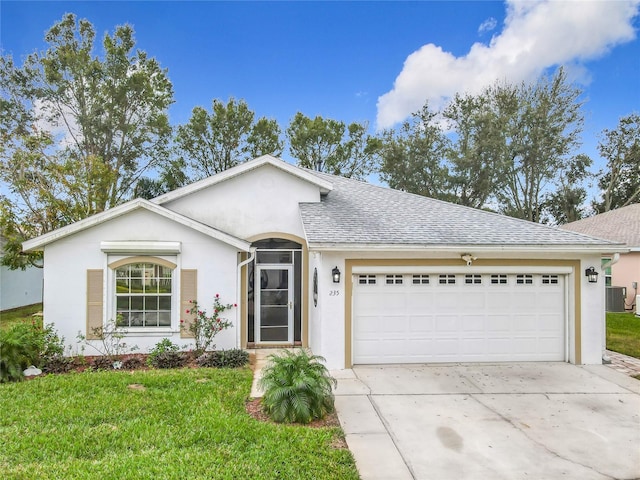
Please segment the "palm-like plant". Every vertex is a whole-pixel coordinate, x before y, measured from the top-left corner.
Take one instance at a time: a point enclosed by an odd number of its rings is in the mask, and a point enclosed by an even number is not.
[[[308,423],[313,420],[322,418],[334,410],[334,400],[332,389],[337,384],[335,379],[329,375],[327,368],[321,362],[326,361],[322,356],[311,355],[304,350],[294,352],[286,350],[282,355],[274,354],[269,357],[270,362],[263,371],[263,375],[259,382],[259,386],[264,390],[263,406],[267,414],[276,422],[299,423]]]
[[[36,363],[39,355],[39,339],[31,325],[23,324],[16,324],[12,328],[5,330],[0,330],[0,383],[23,380],[23,370],[32,363]]]

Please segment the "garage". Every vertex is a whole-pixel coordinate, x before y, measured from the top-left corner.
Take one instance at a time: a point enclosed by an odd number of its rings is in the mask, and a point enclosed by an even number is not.
[[[412,271],[405,268],[395,272],[387,270],[383,273],[358,272],[353,279],[353,364],[468,362],[547,361],[565,361],[567,331],[567,274],[560,271],[541,272],[500,270],[448,271]]]

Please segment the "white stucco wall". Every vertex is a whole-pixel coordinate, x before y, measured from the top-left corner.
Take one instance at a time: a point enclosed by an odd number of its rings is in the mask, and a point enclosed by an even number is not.
[[[0,268],[0,310],[6,310],[42,302],[43,269],[34,267],[27,268],[26,270],[11,270],[4,266]]]
[[[304,237],[298,204],[302,202],[320,202],[319,187],[267,164],[262,167],[222,182],[211,187],[167,203],[162,206],[243,239],[250,239],[255,236],[271,232],[279,232]]]
[[[78,346],[76,338],[78,331],[86,332],[86,273],[87,269],[103,269],[105,273],[104,312],[106,320],[115,318],[115,311],[111,300],[112,290],[109,285],[108,264],[123,255],[111,255],[100,250],[101,241],[181,241],[181,252],[176,255],[155,255],[172,261],[178,265],[174,275],[174,294],[172,332],[159,334],[129,334],[125,341],[140,348],[139,352],[147,352],[165,335],[179,345],[186,345],[189,339],[181,339],[179,332],[179,321],[182,314],[179,304],[180,268],[198,269],[198,301],[209,313],[215,294],[219,293],[224,303],[237,303],[237,250],[231,246],[145,210],[137,210],[126,215],[50,244],[45,247],[44,304],[44,323],[52,323],[75,352]],[[216,338],[218,348],[236,348],[236,309],[225,312],[234,323],[234,327],[220,333]],[[91,348],[86,348],[85,355],[96,354]]]

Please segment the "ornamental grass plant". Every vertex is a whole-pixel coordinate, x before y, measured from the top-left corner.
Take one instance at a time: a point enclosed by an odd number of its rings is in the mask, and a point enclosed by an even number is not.
[[[325,361],[324,357],[309,354],[305,349],[294,351],[285,351],[280,354],[274,354],[269,357],[269,362],[263,371],[263,375],[259,382],[259,386],[263,389],[264,395],[262,400],[264,411],[277,423],[298,423],[307,424],[313,420],[323,418],[326,414],[334,411],[334,397],[331,388],[336,386],[336,380],[330,376],[328,370],[321,362]]]

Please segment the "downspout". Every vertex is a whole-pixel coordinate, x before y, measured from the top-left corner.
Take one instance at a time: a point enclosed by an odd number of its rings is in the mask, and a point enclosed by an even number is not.
[[[603,328],[602,351],[602,358],[603,364],[611,364],[611,359],[606,353],[606,310],[603,316]],[[601,271],[605,272],[607,268],[611,267],[613,265],[619,261],[620,257],[620,253],[615,253],[612,259],[605,263],[601,267]]]
[[[241,296],[241,269],[246,265],[254,260],[255,256],[256,248],[254,247],[250,247],[249,254],[249,258],[237,265],[237,302],[238,308],[236,308],[236,344],[239,349],[241,345],[241,331],[240,324],[241,320],[240,315],[241,308],[240,307],[242,299]]]

